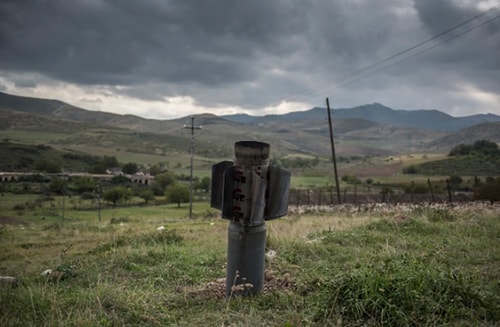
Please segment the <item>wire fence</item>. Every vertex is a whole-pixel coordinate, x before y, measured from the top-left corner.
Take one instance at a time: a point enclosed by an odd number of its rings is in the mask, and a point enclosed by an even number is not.
[[[376,190],[369,192],[358,192],[354,189],[350,189],[346,188],[341,191],[340,199],[341,203],[338,202],[337,195],[333,188],[328,190],[322,189],[293,189],[289,191],[289,204],[297,206],[306,205],[321,205],[352,204],[383,203],[390,203],[394,204],[401,203],[433,203],[456,202],[466,202],[474,200],[474,192],[454,192],[434,194],[410,194],[398,191],[394,192],[389,192],[382,190]]]

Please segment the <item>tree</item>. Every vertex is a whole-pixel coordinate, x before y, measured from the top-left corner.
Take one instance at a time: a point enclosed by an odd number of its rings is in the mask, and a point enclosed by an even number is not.
[[[106,167],[102,162],[98,162],[90,167],[88,172],[92,174],[105,174],[106,172]]]
[[[499,153],[498,145],[494,142],[486,140],[476,140],[472,145],[468,144],[460,144],[451,149],[449,156],[469,155],[474,153],[478,154],[491,155],[498,155]]]
[[[454,156],[465,155],[469,154],[472,149],[472,147],[471,145],[467,145],[462,143],[452,148],[449,153],[448,156]]]
[[[190,197],[189,196],[189,188],[186,186],[179,184],[174,184],[167,187],[166,194],[167,201],[169,201],[173,203],[177,203],[179,208],[181,203],[185,202],[189,202]]]
[[[121,175],[115,175],[117,176],[113,176],[110,180],[110,183],[115,184],[124,184],[129,183],[129,179],[125,176]]]
[[[173,173],[169,172],[165,172],[160,174],[155,177],[155,182],[156,182],[164,189],[168,186],[174,184],[176,181],[175,175]]]
[[[50,173],[59,173],[63,170],[62,169],[61,165],[57,162],[53,160],[44,158],[42,158],[36,162],[35,167],[38,171]]]
[[[147,205],[149,201],[154,200],[155,198],[153,190],[148,188],[149,189],[145,189],[139,192],[139,197],[140,197],[144,200],[146,205]]]
[[[403,174],[416,174],[418,173],[418,169],[417,166],[413,165],[410,165],[410,166],[403,168]]]
[[[113,156],[104,156],[102,160],[102,164],[104,165],[106,169],[109,168],[118,167],[119,165],[117,158]]]
[[[454,176],[450,176],[449,181],[450,185],[453,189],[457,189],[459,186],[463,181],[463,179],[461,177],[457,175],[452,175]]]
[[[126,201],[131,198],[132,194],[130,190],[124,187],[115,187],[115,188],[108,190],[104,192],[102,197],[105,201],[110,202],[114,205],[115,207],[118,202],[122,202]]]
[[[162,173],[165,169],[160,166],[161,165],[155,164],[149,168],[149,174],[153,176],[156,176]]]
[[[195,185],[195,189],[202,190],[207,193],[210,189],[211,181],[210,177],[206,176],[201,179],[201,181],[198,181]]]
[[[50,182],[49,187],[50,191],[54,193],[63,194],[65,190],[67,183],[68,182],[64,179],[60,178],[52,178]]]
[[[94,191],[95,188],[97,184],[97,182],[89,176],[79,176],[74,179],[72,183],[73,185],[73,189],[78,193],[90,192]]]
[[[119,165],[118,160],[113,156],[104,156],[103,159],[102,159],[97,162],[90,168],[89,172],[95,174],[105,174],[107,169],[109,168],[118,167]]]
[[[479,141],[475,141],[472,147],[476,152],[481,153],[487,155],[494,155],[498,154],[498,145],[494,142],[493,142],[486,140],[477,140]]]
[[[137,172],[139,168],[137,164],[132,162],[130,162],[123,165],[122,170],[123,173],[126,174],[132,175],[136,173]]]

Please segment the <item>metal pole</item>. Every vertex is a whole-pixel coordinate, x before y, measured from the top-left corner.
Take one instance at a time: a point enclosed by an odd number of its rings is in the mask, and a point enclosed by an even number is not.
[[[191,126],[188,126],[184,125],[184,128],[188,128],[191,129],[191,137],[190,158],[190,197],[189,216],[191,220],[192,218],[192,212],[193,192],[193,166],[194,146],[194,129],[201,129],[201,126],[195,126],[194,123],[195,116],[191,117]]]
[[[266,228],[265,221],[281,217],[287,214],[290,182],[290,173],[277,167],[269,166],[270,145],[266,143],[253,141],[241,141],[235,143],[234,152],[234,162],[225,161],[212,165],[211,206],[222,210],[222,218],[230,220],[228,228],[228,252],[226,282],[226,296],[256,294],[263,288],[266,239]]]
[[[235,157],[234,166],[235,184],[233,202],[233,217],[228,228],[228,258],[226,280],[226,295],[230,296],[238,294],[244,295],[257,293],[263,288],[266,239],[266,227],[264,219],[265,197],[267,185],[267,174],[269,166],[269,158],[270,146],[266,143],[250,141],[242,141],[235,144]]]
[[[62,192],[63,197],[62,206],[62,224],[64,224],[65,216],[65,188],[63,185]]]
[[[339,204],[341,203],[340,195],[340,191],[339,184],[337,168],[335,150],[333,136],[333,130],[331,116],[331,112],[330,107],[329,100],[330,99],[326,98],[327,110],[328,114],[328,118],[330,137],[331,147],[332,151],[332,155],[334,171],[336,186],[337,195],[337,199]]]
[[[100,201],[102,190],[100,185],[97,185],[95,190],[98,204],[98,217],[100,223],[101,221],[101,208]]]

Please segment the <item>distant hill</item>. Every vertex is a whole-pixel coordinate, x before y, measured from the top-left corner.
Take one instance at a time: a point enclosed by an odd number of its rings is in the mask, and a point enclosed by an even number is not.
[[[60,101],[16,96],[0,93],[0,131],[9,138],[9,131],[33,131],[68,134],[58,138],[57,142],[66,146],[81,144],[92,146],[122,148],[145,153],[164,154],[170,151],[189,151],[190,132],[187,128],[191,122],[191,116],[170,120],[160,120],[148,119],[132,115],[123,115],[87,110],[73,106]],[[456,118],[435,110],[419,110],[413,111],[395,110],[377,103],[348,109],[333,109],[333,125],[337,154],[343,156],[378,155],[396,154],[430,149],[429,144],[435,149],[444,148],[449,151],[449,142],[445,141],[447,136],[460,131],[461,126],[469,127],[485,120],[489,123],[500,122],[500,117],[492,114]],[[306,111],[291,112],[283,115],[271,115],[256,117],[243,114],[238,115],[218,116],[211,114],[196,115],[195,124],[204,126],[201,130],[196,130],[197,153],[201,155],[214,156],[231,153],[234,142],[242,140],[256,140],[270,143],[274,155],[278,156],[297,153],[324,156],[331,156],[328,122],[325,108],[314,108]],[[477,127],[476,132],[463,132],[479,134],[485,139],[498,142],[494,128]]]
[[[437,110],[395,110],[377,103],[350,108],[333,109],[332,114],[333,120],[336,121],[343,119],[362,119],[386,125],[390,125],[401,126],[442,131],[455,131],[472,126],[479,123],[500,121],[500,116],[491,114],[481,114],[462,117],[454,117]],[[294,112],[281,115],[268,115],[259,117],[247,115],[232,115],[222,116],[226,119],[247,124],[259,125],[260,124],[268,124],[278,120],[283,121],[312,121],[326,118],[326,108],[314,108],[306,111]]]
[[[478,140],[488,140],[493,142],[500,143],[500,122],[491,122],[489,123],[483,123],[472,126],[434,140],[428,143],[427,146],[429,148],[434,148],[439,149],[444,148],[448,148],[450,149],[457,145],[462,144],[469,144],[473,143]]]
[[[144,132],[149,132],[162,133],[166,130],[179,129],[183,126],[168,121],[148,119],[132,115],[122,115],[98,111],[93,111],[87,110],[70,105],[58,100],[53,100],[16,96],[0,92],[0,109],[19,111],[32,114],[82,122],[126,128],[132,129]]]
[[[41,131],[47,131],[55,133],[74,133],[86,130],[90,128],[105,128],[110,126],[98,123],[92,123],[76,121],[68,119],[64,119],[50,116],[36,115],[21,111],[8,110],[4,109],[0,109],[0,126],[0,130],[18,130]]]
[[[29,145],[6,141],[0,141],[0,171],[6,172],[17,171],[31,172],[41,170],[41,166],[45,167],[49,163],[67,172],[78,171],[87,171],[101,158],[76,151],[64,150],[58,150],[46,145]]]

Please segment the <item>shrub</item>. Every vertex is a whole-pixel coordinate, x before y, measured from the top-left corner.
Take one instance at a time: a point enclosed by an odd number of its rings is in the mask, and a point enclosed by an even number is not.
[[[18,204],[14,205],[13,209],[16,210],[22,210],[26,209],[26,205],[24,204]]]
[[[110,221],[111,224],[118,224],[123,223],[130,222],[130,219],[127,217],[113,217]]]
[[[80,197],[83,200],[92,200],[96,198],[96,194],[92,192],[85,192],[81,194]]]
[[[417,174],[418,172],[418,170],[416,166],[414,165],[410,165],[410,166],[403,168],[403,174]]]
[[[412,185],[408,185],[404,186],[404,192],[407,194],[427,194],[429,191],[429,186],[426,184],[414,184]]]
[[[497,178],[493,180],[489,179],[483,184],[480,185],[477,190],[475,197],[478,200],[486,200],[491,202],[491,203],[500,201],[500,177],[497,177]]]
[[[360,181],[356,176],[352,175],[343,175],[341,179],[345,182],[351,184],[359,184],[360,182]]]

